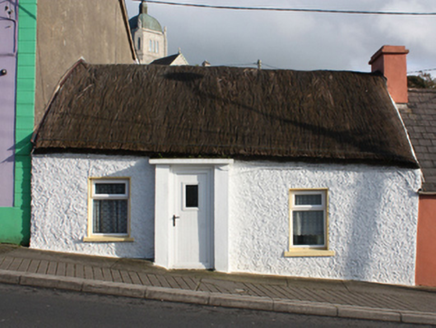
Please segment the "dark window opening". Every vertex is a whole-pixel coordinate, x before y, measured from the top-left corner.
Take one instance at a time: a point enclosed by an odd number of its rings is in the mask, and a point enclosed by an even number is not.
[[[186,191],[185,195],[186,201],[186,208],[194,208],[198,207],[198,185],[186,185]]]

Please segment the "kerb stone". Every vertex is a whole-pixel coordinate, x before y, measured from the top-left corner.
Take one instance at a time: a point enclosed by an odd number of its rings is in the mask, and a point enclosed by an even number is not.
[[[156,287],[148,287],[146,293],[146,299],[162,300],[176,302],[184,302],[196,304],[200,304],[207,305],[209,302],[210,293],[206,292],[186,290],[175,289]]]
[[[18,272],[9,271],[5,270],[0,270],[0,281],[1,283],[14,284],[19,284],[20,278],[22,274]]]
[[[309,315],[333,316],[337,316],[338,312],[337,307],[333,305],[327,304],[323,304],[306,302],[284,301],[274,301],[274,311],[291,313]]]
[[[113,295],[129,297],[140,298],[144,298],[146,291],[146,287],[141,285],[134,285],[122,283],[117,283],[101,281],[86,281],[83,285],[82,291],[84,292]]]
[[[401,322],[401,316],[399,312],[392,311],[388,310],[384,310],[373,308],[360,307],[350,306],[337,306],[338,310],[338,317],[348,318],[363,319],[384,321]]]
[[[252,309],[256,310],[260,310],[273,311],[273,300],[269,298],[265,297],[251,297],[235,295],[225,294],[211,293],[210,296],[209,305],[218,306],[230,307]]]
[[[401,314],[401,318],[402,322],[406,323],[423,324],[432,325],[436,325],[436,316],[435,314],[427,313],[407,312],[402,312]]]
[[[28,274],[23,274],[20,280],[20,285],[37,287],[52,288],[58,288],[59,278],[60,277],[50,275]]]

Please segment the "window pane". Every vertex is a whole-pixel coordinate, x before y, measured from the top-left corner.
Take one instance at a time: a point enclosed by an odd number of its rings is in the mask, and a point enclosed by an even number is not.
[[[93,207],[93,233],[114,233],[127,234],[127,226],[128,200],[94,200]]]
[[[295,205],[322,205],[322,198],[321,194],[310,195],[304,194],[302,195],[295,195]]]
[[[186,185],[186,195],[185,193],[186,201],[186,207],[198,207],[198,185]]]
[[[293,211],[293,246],[304,245],[324,245],[324,211]]]
[[[95,186],[95,194],[126,194],[126,184],[124,183],[96,183]]]

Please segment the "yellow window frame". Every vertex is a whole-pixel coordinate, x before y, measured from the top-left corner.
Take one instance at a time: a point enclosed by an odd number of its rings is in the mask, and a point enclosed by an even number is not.
[[[328,188],[307,188],[301,189],[291,188],[289,191],[289,250],[284,252],[285,257],[317,257],[334,256],[335,252],[329,249],[329,195]],[[293,246],[293,210],[302,210],[302,207],[297,207],[294,203],[295,195],[314,194],[318,193],[323,194],[324,202],[321,207],[324,213],[324,246]]]
[[[130,177],[89,177],[88,180],[88,214],[87,235],[83,239],[84,242],[132,242],[135,240],[131,236],[131,217],[131,182]],[[93,207],[94,193],[94,187],[96,183],[101,182],[116,182],[119,181],[125,181],[127,185],[127,211],[127,234],[97,234],[93,233]]]

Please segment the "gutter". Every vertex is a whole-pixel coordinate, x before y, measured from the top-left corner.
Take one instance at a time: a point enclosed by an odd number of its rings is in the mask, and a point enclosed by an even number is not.
[[[419,195],[432,196],[436,196],[436,191],[425,191],[419,190],[418,193]]]

